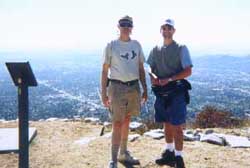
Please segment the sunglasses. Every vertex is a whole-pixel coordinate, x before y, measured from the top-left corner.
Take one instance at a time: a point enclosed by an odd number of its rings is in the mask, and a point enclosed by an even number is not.
[[[163,27],[162,25],[162,30],[165,31],[166,30],[170,31],[175,28],[172,27],[174,26],[168,25],[164,25]]]
[[[134,26],[130,23],[129,23],[123,22],[125,23],[120,23],[119,26],[123,28],[132,28]]]

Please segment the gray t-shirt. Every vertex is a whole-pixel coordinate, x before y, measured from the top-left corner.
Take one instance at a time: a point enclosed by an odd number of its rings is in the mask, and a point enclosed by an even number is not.
[[[104,51],[103,62],[110,65],[109,76],[110,79],[114,79],[119,80],[125,82],[137,79],[139,79],[139,62],[145,63],[145,59],[141,46],[139,42],[135,40],[131,40],[127,42],[124,42],[120,40],[114,40],[107,44],[107,45]]]
[[[148,56],[147,62],[150,66],[151,67],[153,72],[160,78],[173,77],[171,76],[175,75],[180,72],[184,69],[188,67],[192,67],[193,66],[189,52],[187,47],[184,45],[181,46],[174,41],[173,43],[168,46],[155,47],[150,53],[149,58]]]

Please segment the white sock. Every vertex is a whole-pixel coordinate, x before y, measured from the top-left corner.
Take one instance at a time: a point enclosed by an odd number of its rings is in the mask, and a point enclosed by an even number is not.
[[[182,156],[183,154],[183,152],[181,151],[175,150],[175,156]]]
[[[174,143],[166,143],[165,148],[165,149],[170,151],[171,152],[175,151],[174,150]]]

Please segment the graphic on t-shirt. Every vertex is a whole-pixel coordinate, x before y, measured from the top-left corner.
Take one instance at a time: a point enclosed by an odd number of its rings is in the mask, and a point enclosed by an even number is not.
[[[133,49],[132,51],[132,55],[131,59],[134,59],[137,55],[135,51]]]
[[[127,53],[124,55],[121,54],[120,56],[123,58],[128,60],[129,58],[129,53]],[[134,59],[137,55],[135,51],[133,49],[132,51],[132,55],[131,59]]]
[[[129,53],[124,54],[126,55],[120,55],[121,57],[128,60]]]

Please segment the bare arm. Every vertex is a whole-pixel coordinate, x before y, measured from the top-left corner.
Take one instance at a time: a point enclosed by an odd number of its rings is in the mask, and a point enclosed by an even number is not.
[[[184,69],[184,70],[177,74],[169,78],[159,80],[160,85],[165,85],[169,82],[170,78],[174,81],[176,80],[180,80],[188,77],[192,74],[192,67],[188,67]]]
[[[188,67],[184,69],[184,70],[177,74],[172,77],[173,80],[178,80],[183,79],[189,77],[192,73],[192,67]]]
[[[144,91],[147,91],[147,87],[145,77],[145,72],[144,68],[143,63],[140,62],[139,67],[139,73],[140,81],[142,85]]]
[[[142,62],[140,62],[139,65],[139,76],[141,84],[143,88],[143,93],[142,98],[143,100],[141,101],[145,102],[147,99],[147,86],[145,77],[145,73],[144,66]]]
[[[106,87],[108,80],[108,71],[110,66],[111,65],[107,64],[104,63],[102,68],[101,81],[101,93],[102,101],[105,107],[108,107],[109,105],[107,93],[107,85]]]

